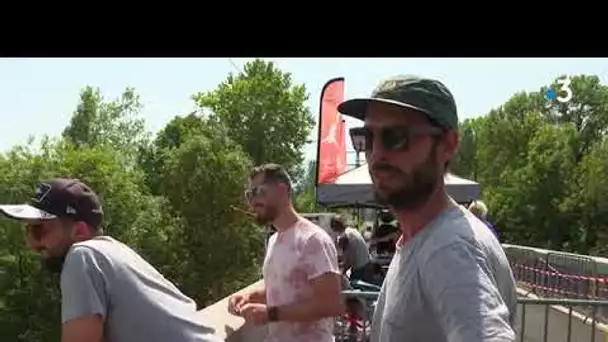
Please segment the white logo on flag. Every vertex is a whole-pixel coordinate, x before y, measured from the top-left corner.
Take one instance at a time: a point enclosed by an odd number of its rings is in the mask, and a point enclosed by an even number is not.
[[[330,125],[329,131],[325,138],[321,141],[324,143],[331,144],[337,144],[337,137],[336,139],[337,131],[337,125],[335,122],[331,127]]]

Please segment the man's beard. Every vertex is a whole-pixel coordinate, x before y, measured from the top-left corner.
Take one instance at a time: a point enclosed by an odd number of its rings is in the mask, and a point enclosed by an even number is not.
[[[48,271],[52,273],[61,273],[63,268],[64,263],[69,249],[69,246],[59,250],[51,256],[46,257],[41,260],[43,267]]]
[[[276,207],[270,206],[266,205],[268,206],[265,206],[265,212],[264,214],[260,214],[256,213],[255,216],[255,220],[257,224],[262,225],[266,225],[270,224],[275,220],[278,215],[278,211]]]
[[[417,209],[428,201],[440,179],[443,172],[442,168],[438,165],[435,159],[436,154],[434,149],[422,164],[412,171],[405,181],[405,184],[401,187],[384,193],[375,186],[375,193],[376,201],[382,205],[386,205],[398,210],[410,210]]]

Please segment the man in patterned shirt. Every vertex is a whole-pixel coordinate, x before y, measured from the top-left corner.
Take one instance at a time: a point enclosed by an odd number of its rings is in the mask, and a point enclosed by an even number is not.
[[[245,194],[256,215],[256,220],[261,224],[272,224],[278,232],[270,238],[263,268],[264,287],[256,291],[236,294],[230,299],[229,310],[233,314],[243,316],[247,322],[255,324],[268,324],[268,336],[266,341],[315,342],[333,342],[333,317],[343,312],[341,296],[341,280],[335,245],[328,233],[318,226],[296,213],[291,202],[292,187],[289,175],[283,167],[275,164],[267,164],[255,168],[251,174],[251,185]]]

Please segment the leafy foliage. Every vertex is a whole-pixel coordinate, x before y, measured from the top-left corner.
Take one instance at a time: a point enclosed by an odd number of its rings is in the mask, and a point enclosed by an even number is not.
[[[606,224],[608,217],[606,194],[608,190],[604,175],[608,164],[606,138],[608,123],[608,87],[601,85],[597,76],[582,75],[570,77],[574,96],[569,103],[550,102],[541,95],[546,93],[547,87],[543,87],[537,92],[516,94],[502,106],[481,117],[463,122],[461,128],[461,148],[451,168],[460,175],[476,178],[484,188],[483,195],[489,206],[491,218],[509,242],[584,253],[606,254],[605,243],[608,237]],[[559,89],[560,85],[552,84],[552,89]]]
[[[299,184],[297,184],[295,194],[295,206],[298,211],[312,213],[321,211],[316,201],[316,187],[315,183],[316,167],[316,161],[310,161],[307,166],[304,176]]]
[[[220,122],[228,128],[228,136],[240,145],[256,165],[271,162],[282,164],[295,176],[300,176],[300,167],[303,163],[302,146],[309,142],[309,134],[314,125],[314,119],[308,107],[304,103],[309,98],[304,85],[295,85],[290,74],[281,72],[273,63],[258,59],[245,65],[243,72],[236,75],[232,74],[213,91],[197,94],[193,97],[203,113],[211,120]]]

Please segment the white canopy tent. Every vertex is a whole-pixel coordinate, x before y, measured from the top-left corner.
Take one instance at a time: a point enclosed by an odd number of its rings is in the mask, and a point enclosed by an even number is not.
[[[339,176],[333,184],[317,184],[317,201],[323,205],[376,205],[374,195],[371,178],[368,171],[368,165],[364,164]],[[469,202],[479,198],[481,192],[481,188],[480,184],[470,180],[458,177],[452,174],[446,174],[445,179],[446,187],[448,192],[457,202],[462,203]]]

